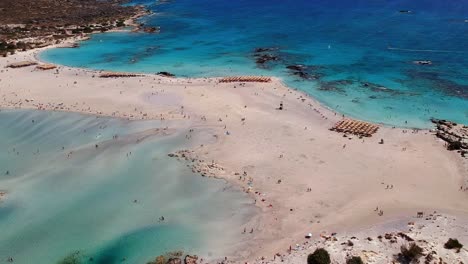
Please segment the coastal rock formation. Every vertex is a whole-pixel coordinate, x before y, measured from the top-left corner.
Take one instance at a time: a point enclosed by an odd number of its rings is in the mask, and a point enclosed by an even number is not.
[[[192,255],[187,255],[184,260],[184,264],[197,264],[198,260],[198,256],[194,255],[190,256]]]
[[[156,74],[162,76],[167,77],[175,77],[175,74],[173,74],[169,72],[161,71],[163,72],[159,72]]]
[[[144,27],[143,30],[145,33],[158,33],[160,32],[160,28],[158,27]]]
[[[441,139],[447,142],[447,149],[452,150],[456,150],[460,152],[464,157],[468,152],[468,126],[463,125],[455,123],[450,121],[444,120],[432,119],[432,121],[436,126],[436,136]]]
[[[167,264],[182,264],[182,260],[178,258],[172,258],[168,260]]]
[[[306,263],[307,256],[318,248],[322,248],[329,252],[332,263],[345,263],[352,256],[359,256],[364,263],[409,263],[401,260],[402,254],[414,244],[421,248],[422,252],[418,257],[419,259],[410,263],[424,263],[430,264],[449,263],[466,263],[468,255],[463,245],[468,233],[466,226],[466,220],[436,213],[433,213],[421,218],[408,218],[407,222],[402,222],[392,227],[378,226],[371,230],[364,230],[354,233],[339,234],[335,233],[321,233],[309,240],[290,248],[285,254],[278,253],[273,257],[265,259],[258,259],[255,264],[265,263],[276,264],[287,264]],[[448,241],[459,238],[461,242],[461,250],[452,250],[445,247]],[[451,237],[456,234],[455,238]]]

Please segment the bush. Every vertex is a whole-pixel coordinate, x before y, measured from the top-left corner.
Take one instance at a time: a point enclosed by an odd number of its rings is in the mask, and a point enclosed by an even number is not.
[[[401,253],[397,256],[399,256],[401,262],[406,263],[416,262],[423,254],[423,249],[416,244],[414,243],[412,243],[408,246],[410,247],[402,246],[401,247]]]
[[[460,250],[463,246],[457,239],[453,239],[451,238],[444,244],[444,248],[449,249],[455,249]]]
[[[314,253],[308,255],[307,262],[309,264],[330,264],[331,262],[329,253],[324,249],[323,248],[319,248],[315,250]]]
[[[86,33],[91,33],[94,31],[90,28],[92,27],[86,26],[88,27],[84,27],[83,32]]]
[[[348,259],[347,258],[346,264],[364,264],[364,263],[360,256],[354,256],[352,257]]]

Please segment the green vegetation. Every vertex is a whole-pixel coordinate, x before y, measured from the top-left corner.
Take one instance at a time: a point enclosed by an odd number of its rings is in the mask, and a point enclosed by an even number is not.
[[[126,25],[124,21],[120,20],[122,21],[118,21],[116,24],[117,27],[124,27]]]
[[[87,26],[85,28],[84,26],[83,32],[86,33],[91,33],[94,31],[90,28],[92,27]]]
[[[347,259],[346,264],[364,264],[364,263],[360,256],[354,256],[352,257]]]
[[[460,250],[463,246],[457,239],[453,239],[451,238],[444,244],[444,248],[449,249],[453,249]]]
[[[322,248],[317,248],[313,253],[308,255],[307,262],[307,264],[330,264],[331,262],[329,253],[324,249]]]

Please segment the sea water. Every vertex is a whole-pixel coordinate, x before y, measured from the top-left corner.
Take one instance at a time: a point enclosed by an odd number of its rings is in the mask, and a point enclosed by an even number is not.
[[[356,1],[326,0],[238,0],[234,1],[204,0],[153,1],[139,0],[131,4],[144,4],[155,13],[140,20],[148,26],[158,26],[162,31],[158,34],[132,33],[110,33],[93,35],[92,40],[81,43],[81,47],[76,49],[53,49],[40,54],[43,60],[66,65],[96,69],[153,73],[167,70],[181,77],[221,76],[230,75],[273,75],[282,78],[286,84],[314,96],[327,106],[352,117],[392,125],[418,127],[430,127],[430,117],[444,118],[463,123],[468,123],[468,38],[468,0],[454,1],[420,0],[415,1],[399,0],[362,0]],[[254,50],[263,47],[276,49],[270,52],[280,59],[261,65],[255,63]],[[298,64],[307,66],[308,80],[294,75],[285,66]],[[418,65],[412,61],[431,60],[433,65]]]
[[[250,219],[254,213],[250,200],[246,195],[223,181],[205,178],[194,174],[181,162],[167,156],[171,152],[189,147],[182,127],[177,129],[181,132],[171,132],[172,123],[153,121],[130,121],[57,112],[20,111],[1,110],[0,115],[0,191],[7,194],[0,199],[0,263],[6,262],[9,257],[19,264],[88,263],[112,264],[117,263],[145,263],[166,252],[182,250],[187,254],[193,253],[215,258],[220,258],[237,250],[243,243],[240,226]],[[163,131],[164,126],[169,126],[169,130]]]

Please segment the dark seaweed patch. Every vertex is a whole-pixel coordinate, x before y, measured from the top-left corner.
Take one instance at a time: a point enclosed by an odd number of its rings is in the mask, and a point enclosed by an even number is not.
[[[468,99],[468,85],[460,84],[454,81],[442,78],[440,74],[436,72],[423,72],[411,70],[406,72],[408,77],[410,77],[406,80],[400,80],[403,84],[409,87],[414,86],[420,87],[424,87],[428,86],[445,94],[451,96],[459,97],[464,99]]]
[[[326,91],[335,92],[343,94],[346,94],[345,87],[346,86],[351,85],[355,82],[353,80],[347,79],[346,80],[326,81],[321,81],[319,84],[319,90],[322,91]]]

